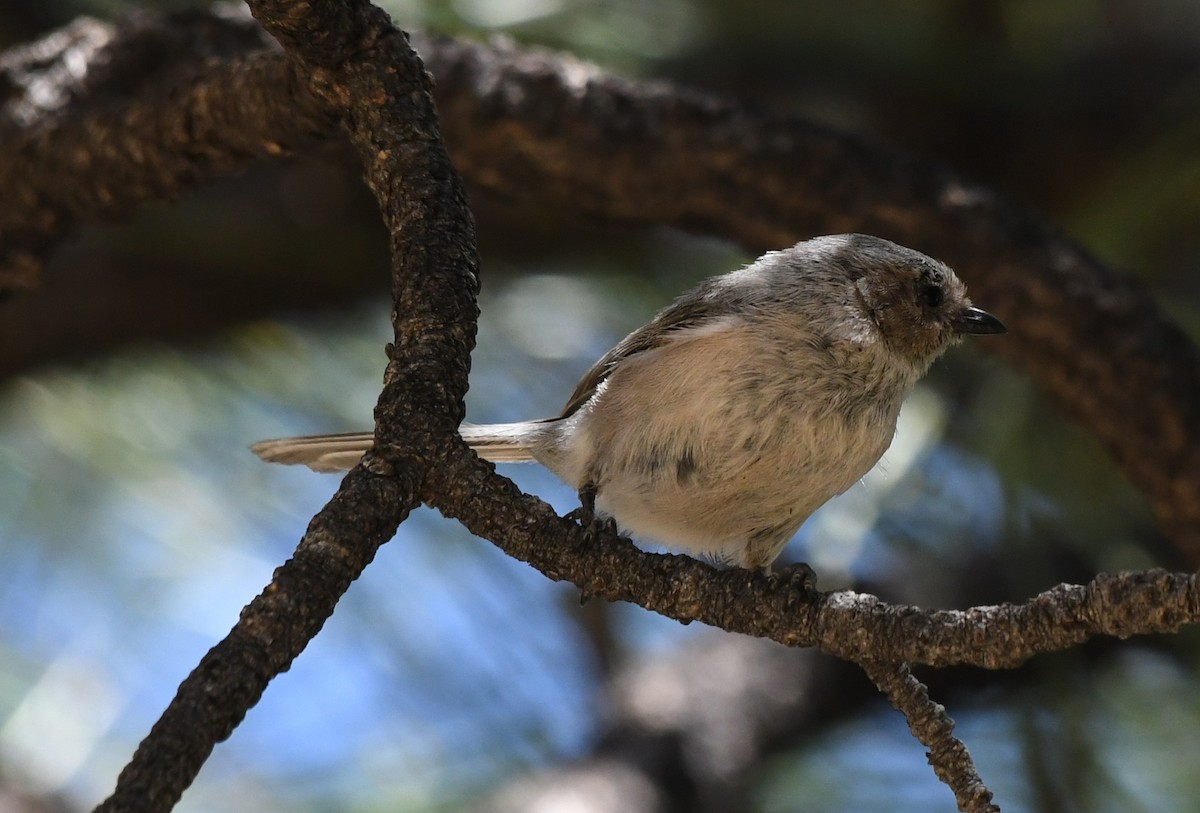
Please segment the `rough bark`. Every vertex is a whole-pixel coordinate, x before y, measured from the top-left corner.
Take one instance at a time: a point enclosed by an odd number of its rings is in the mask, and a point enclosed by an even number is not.
[[[926,687],[914,677],[906,663],[882,663],[868,661],[862,665],[872,679],[887,696],[895,708],[905,714],[914,736],[928,748],[927,758],[941,780],[954,790],[959,809],[967,813],[999,813],[1000,808],[992,802],[993,795],[980,778],[965,745],[953,733],[953,722],[942,705],[931,701]]]
[[[264,28],[284,44],[293,66],[282,72],[318,101],[324,116],[341,121],[361,160],[392,237],[395,339],[376,416],[380,451],[349,473],[330,502],[314,519],[292,558],[275,572],[271,584],[245,608],[234,630],[203,658],[120,775],[114,794],[98,808],[105,811],[169,811],[194,778],[215,744],[228,737],[274,676],[286,670],[331,614],[338,600],[414,506],[422,475],[461,421],[474,333],[478,264],[471,217],[457,176],[442,145],[426,73],[403,33],[395,29],[382,11],[368,3],[297,3],[262,1],[249,4]],[[258,144],[270,152],[273,140]]]

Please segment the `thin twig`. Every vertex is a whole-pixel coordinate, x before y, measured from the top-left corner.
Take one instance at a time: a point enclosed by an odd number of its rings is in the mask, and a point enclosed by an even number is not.
[[[999,813],[1000,808],[992,802],[992,793],[982,781],[964,744],[953,733],[954,723],[943,706],[931,700],[925,685],[915,678],[908,665],[902,662],[887,662],[867,659],[860,664],[896,709],[905,715],[912,733],[928,750],[927,757],[936,774],[954,793],[959,809],[965,813]]]

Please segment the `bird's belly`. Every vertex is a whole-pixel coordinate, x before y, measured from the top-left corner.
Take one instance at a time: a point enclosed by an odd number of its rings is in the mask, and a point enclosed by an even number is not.
[[[721,425],[671,449],[654,443],[660,436],[653,427],[643,427],[648,438],[642,443],[631,443],[632,447],[655,446],[653,453],[641,459],[626,459],[621,471],[608,471],[598,484],[597,508],[635,537],[656,541],[670,547],[732,563],[758,566],[769,564],[792,535],[816,508],[854,484],[875,464],[891,440],[894,426],[848,426],[839,418],[815,420],[803,415],[792,415],[757,424],[748,420]],[[749,431],[734,431],[739,424]]]

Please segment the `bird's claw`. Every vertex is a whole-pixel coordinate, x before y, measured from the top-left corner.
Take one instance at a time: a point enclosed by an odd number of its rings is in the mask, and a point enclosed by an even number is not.
[[[592,543],[602,534],[609,533],[618,535],[618,527],[614,519],[610,517],[599,517],[581,507],[570,512],[564,518],[579,523],[583,529],[586,542]]]
[[[568,513],[565,518],[579,523],[583,528],[586,541],[592,542],[602,534],[609,533],[615,535],[619,534],[617,525],[614,519],[610,517],[599,517],[596,512],[595,504],[597,493],[597,487],[591,483],[587,483],[579,490],[580,507]]]
[[[772,588],[781,588],[789,590],[797,590],[806,594],[816,592],[817,575],[811,566],[804,562],[795,562],[778,571],[766,568],[766,574]]]
[[[604,534],[619,535],[618,527],[614,519],[610,517],[599,518],[594,516],[584,527],[584,532],[585,538],[589,543],[595,541],[600,535]]]

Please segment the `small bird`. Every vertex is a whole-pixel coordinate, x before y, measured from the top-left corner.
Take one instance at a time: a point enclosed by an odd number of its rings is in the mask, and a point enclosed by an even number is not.
[[[744,268],[703,281],[611,349],[583,376],[558,417],[500,425],[461,425],[459,434],[485,459],[496,462],[539,461],[580,494],[583,517],[612,519],[622,531],[717,563],[767,570],[812,511],[862,478],[890,446],[903,397],[945,349],[966,334],[998,334],[1007,330],[996,317],[972,305],[964,285],[949,267],[921,253],[870,235],[845,234],[817,237],[765,255]],[[267,440],[251,446],[255,454],[270,462],[304,464],[317,471],[349,470],[374,443],[371,432]]]

